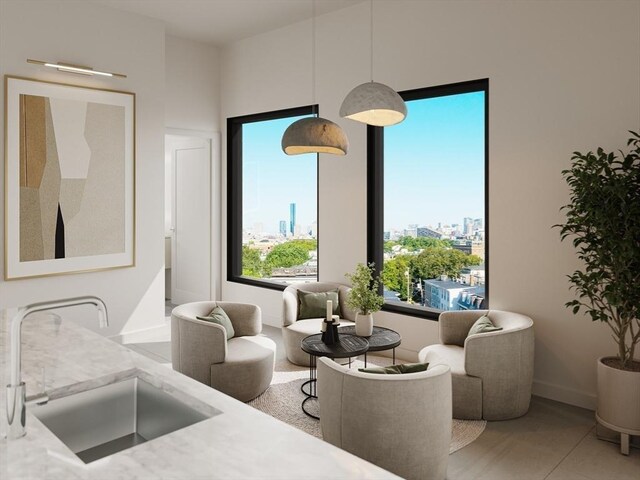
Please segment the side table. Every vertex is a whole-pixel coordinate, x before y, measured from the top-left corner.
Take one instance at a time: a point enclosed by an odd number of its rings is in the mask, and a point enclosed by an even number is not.
[[[385,350],[392,349],[393,364],[395,365],[395,348],[400,345],[402,340],[400,334],[394,330],[382,327],[378,327],[374,326],[372,335],[368,337],[359,337],[367,340],[369,344],[368,352],[382,351]],[[339,334],[355,335],[355,326],[338,327]],[[367,366],[367,352],[364,353],[365,367]]]
[[[310,413],[304,408],[307,401],[313,398],[317,398],[317,372],[316,370],[318,357],[327,357],[332,359],[339,358],[349,358],[349,363],[351,363],[351,358],[366,353],[369,348],[369,343],[365,338],[340,332],[339,341],[332,345],[326,345],[321,341],[322,334],[315,334],[304,338],[301,343],[301,349],[310,355],[309,380],[305,382],[301,385],[301,391],[308,397],[303,400],[301,407],[304,413],[313,418],[318,419],[320,418]],[[304,385],[309,385],[309,393],[304,390]]]

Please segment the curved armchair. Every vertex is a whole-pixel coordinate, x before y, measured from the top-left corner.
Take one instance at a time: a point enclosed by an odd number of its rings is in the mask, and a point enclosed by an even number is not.
[[[445,364],[451,367],[453,395],[453,417],[461,419],[505,420],[525,415],[529,408],[533,377],[534,355],[534,332],[532,319],[524,315],[510,312],[494,310],[445,311],[439,315],[439,328],[440,344],[427,346],[419,352],[419,361],[424,362]],[[466,337],[470,328],[478,318],[488,313],[494,325],[504,328],[499,331],[477,334]]]
[[[172,365],[175,370],[237,399],[246,402],[256,397],[266,390],[271,382],[274,366],[276,345],[272,340],[260,334],[262,330],[261,311],[258,306],[248,304],[229,302],[196,302],[181,305],[173,309],[171,316]],[[220,306],[228,315],[235,331],[235,336],[227,341],[226,330],[222,326],[208,321],[198,320],[195,316],[207,316],[216,305]]]
[[[428,370],[417,373],[390,375],[364,373],[348,369],[326,358],[318,358],[317,374],[318,397],[320,404],[320,423],[324,440],[355,455],[407,479],[440,480],[445,478],[448,462],[452,428],[451,376],[449,367],[442,365],[429,366]]]
[[[349,308],[346,304],[346,297],[351,287],[339,284],[324,282],[312,283],[288,286],[283,292],[283,304],[282,331],[286,355],[289,361],[295,364],[303,366],[309,366],[309,355],[301,350],[301,341],[306,337],[320,332],[324,317],[301,320],[297,320],[299,313],[298,289],[307,292],[325,292],[338,289],[338,293],[341,315],[340,326],[354,326],[356,312]]]

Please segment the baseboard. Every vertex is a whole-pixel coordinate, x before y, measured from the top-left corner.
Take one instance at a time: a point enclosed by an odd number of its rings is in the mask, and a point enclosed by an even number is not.
[[[563,386],[536,380],[533,381],[533,393],[534,395],[572,405],[595,411],[596,407],[596,395],[586,392],[577,390]]]
[[[166,319],[163,324],[154,326],[148,328],[129,331],[122,333],[117,334],[106,337],[107,338],[121,344],[125,343],[129,336],[134,336],[140,333],[149,331],[154,330],[159,328],[163,328],[167,325],[168,321]]]

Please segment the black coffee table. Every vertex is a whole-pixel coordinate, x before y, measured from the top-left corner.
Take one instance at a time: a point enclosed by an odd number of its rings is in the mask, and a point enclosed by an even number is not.
[[[332,359],[339,358],[349,358],[349,367],[351,364],[351,357],[355,357],[366,353],[369,348],[369,343],[365,337],[361,337],[340,332],[339,341],[332,345],[326,345],[321,341],[322,334],[315,334],[304,338],[301,343],[301,349],[310,355],[310,359],[309,380],[305,382],[301,385],[301,391],[307,396],[302,403],[302,409],[304,413],[313,418],[318,419],[320,418],[308,412],[305,408],[305,403],[312,398],[317,398],[317,357],[327,357]],[[304,385],[309,385],[309,393],[304,390]]]
[[[369,344],[368,352],[380,351],[392,349],[393,363],[395,366],[395,348],[401,344],[401,337],[399,333],[393,330],[387,328],[374,326],[372,335],[368,337],[359,337],[366,339]],[[339,334],[355,335],[355,326],[338,327]],[[367,366],[367,352],[364,353],[365,367]]]

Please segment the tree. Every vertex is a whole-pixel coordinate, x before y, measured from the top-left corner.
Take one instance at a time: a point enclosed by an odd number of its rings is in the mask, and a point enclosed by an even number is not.
[[[451,246],[451,241],[445,240],[429,237],[419,237],[403,236],[398,240],[398,244],[406,248],[410,251],[415,251],[427,248],[446,248]]]
[[[317,250],[317,240],[315,239],[295,239],[287,242],[288,244],[300,246],[309,252],[310,251]]]
[[[301,265],[309,259],[309,254],[308,245],[306,246],[301,245],[299,241],[291,241],[274,246],[265,258],[264,267],[265,274],[269,275],[274,268],[286,268]]]
[[[402,255],[399,255],[385,263],[381,276],[384,287],[395,292],[399,293],[402,300],[406,300],[407,282],[405,273],[410,267],[411,256],[406,254]]]
[[[242,251],[242,275],[259,278],[263,277],[263,263],[260,257],[260,251],[243,244]]]
[[[438,278],[443,275],[453,279],[459,278],[462,269],[469,266],[482,264],[482,259],[475,255],[469,255],[455,249],[436,246],[425,248],[417,255],[399,255],[385,263],[382,277],[385,287],[398,293],[403,301],[407,301],[407,280],[406,271],[409,270],[411,281]]]

